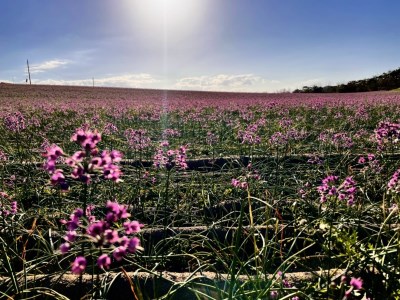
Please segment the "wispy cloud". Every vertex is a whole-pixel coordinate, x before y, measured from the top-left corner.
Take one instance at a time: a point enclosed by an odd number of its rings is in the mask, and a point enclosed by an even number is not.
[[[124,75],[107,77],[96,79],[95,78],[95,83],[96,83],[101,86],[111,86],[132,87],[142,87],[146,85],[154,83],[159,82],[158,80],[154,78],[149,74],[145,73],[140,73],[142,74],[128,74]]]
[[[160,82],[149,74],[143,73],[139,74],[128,74],[115,76],[111,76],[98,78],[94,78],[94,82],[95,86],[123,87],[127,87],[136,88],[145,87],[152,83]],[[90,86],[93,84],[93,80],[91,77],[90,79],[74,80],[55,80],[51,79],[43,80],[38,80],[34,82],[40,84],[67,85]]]
[[[324,85],[325,79],[323,78],[312,78],[314,79],[310,79],[300,82],[299,84],[301,87],[306,86],[320,85]]]
[[[30,66],[30,71],[32,74],[36,73],[40,73],[45,72],[49,70],[55,69],[63,66],[69,63],[69,61],[65,60],[54,59],[54,60],[45,61],[45,62],[38,64],[34,64]]]
[[[262,78],[253,74],[241,74],[237,75],[217,74],[219,75],[207,76],[187,77],[179,79],[175,84],[176,88],[181,89],[207,90],[220,91],[253,91],[264,88],[262,86],[266,81]]]

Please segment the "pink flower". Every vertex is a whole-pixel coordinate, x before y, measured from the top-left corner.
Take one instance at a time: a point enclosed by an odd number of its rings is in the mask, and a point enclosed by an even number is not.
[[[81,162],[85,156],[86,155],[84,151],[78,151],[76,152],[72,155],[70,159],[71,159],[75,162]]]
[[[240,183],[240,181],[234,178],[231,180],[231,183],[233,187],[239,187]]]
[[[144,226],[137,221],[128,221],[123,224],[125,229],[126,234],[129,234],[136,233],[140,232],[141,227],[143,227]]]
[[[237,179],[233,178],[231,181],[232,186],[236,188],[239,188],[245,190],[248,188],[248,183],[244,181],[243,182]]]
[[[87,151],[93,150],[101,139],[101,134],[96,131],[96,130],[93,132],[89,130],[85,131],[82,129],[78,129],[72,137],[71,136],[71,141],[73,141],[81,145]]]
[[[112,150],[110,153],[110,156],[113,162],[120,162],[122,160],[122,156],[123,156],[121,152],[116,150]]]
[[[44,170],[48,171],[49,174],[51,174],[55,171],[56,165],[55,160],[47,160],[49,161],[45,162],[43,166]]]
[[[68,231],[68,232],[64,238],[66,241],[70,242],[74,242],[77,236],[77,232],[75,231]]]
[[[94,223],[90,224],[88,228],[87,229],[87,233],[91,236],[95,238],[100,238],[103,233],[104,233],[105,229],[105,223],[102,221],[101,221]]]
[[[161,148],[162,147],[168,147],[169,146],[169,142],[166,140],[162,141],[160,143]]]
[[[64,254],[68,253],[71,247],[71,245],[67,242],[60,245],[60,250],[62,254]]]
[[[105,239],[109,242],[108,243],[112,244],[118,241],[119,239],[118,232],[116,230],[108,229],[106,231],[105,229],[104,235]]]
[[[97,263],[98,267],[108,269],[111,263],[111,259],[107,254],[103,254],[97,259]]]
[[[113,257],[118,261],[121,261],[122,259],[126,254],[127,248],[123,246],[120,246],[116,248],[113,253]]]
[[[74,274],[78,275],[82,274],[85,270],[87,263],[86,258],[82,256],[80,256],[76,258],[72,264],[71,268],[71,272]]]
[[[50,146],[50,147],[47,151],[47,155],[46,153],[45,157],[46,155],[49,160],[55,160],[64,154],[62,149],[58,146],[54,144],[55,145]]]
[[[248,188],[248,183],[246,182],[241,182],[240,184],[240,188],[244,190]]]
[[[121,177],[122,173],[118,166],[111,164],[110,164],[103,167],[103,174],[106,179],[109,179],[115,182],[121,182],[120,175]]]
[[[108,212],[106,217],[108,222],[115,222],[119,220],[120,219],[125,219],[129,217],[130,217],[130,215],[127,211],[127,209],[125,205],[120,205],[116,202],[107,201],[107,208],[109,212]]]
[[[140,247],[140,242],[139,238],[135,237],[133,237],[133,238],[129,240],[127,247],[128,252],[133,253]]]
[[[65,181],[65,177],[62,170],[60,169],[58,169],[54,171],[53,175],[52,175],[50,180],[52,185],[55,185],[63,183]]]
[[[12,201],[10,207],[11,208],[10,213],[14,215],[17,213],[18,209],[17,203],[16,201]]]
[[[124,247],[128,247],[127,246],[129,242],[129,238],[126,236],[122,236],[119,241],[119,245]]]
[[[362,288],[362,286],[363,282],[361,278],[356,278],[352,277],[350,281],[350,285],[354,287],[354,289],[358,290]]]
[[[71,231],[77,229],[79,226],[79,219],[73,219],[66,221],[67,220],[63,220],[59,221],[62,222],[60,223],[66,225],[67,229]]]
[[[81,208],[77,208],[73,213],[71,216],[71,218],[76,217],[74,218],[79,218],[83,217],[83,209]]]

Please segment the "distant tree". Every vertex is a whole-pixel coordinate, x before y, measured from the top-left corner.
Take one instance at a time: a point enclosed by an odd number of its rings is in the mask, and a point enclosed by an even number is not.
[[[365,79],[354,81],[350,81],[347,83],[338,84],[335,86],[330,85],[321,87],[315,85],[311,87],[307,86],[303,86],[301,90],[299,89],[294,90],[293,93],[333,93],[356,92],[376,91],[385,90],[390,90],[395,89],[400,87],[400,68],[392,71],[386,72],[380,75]]]

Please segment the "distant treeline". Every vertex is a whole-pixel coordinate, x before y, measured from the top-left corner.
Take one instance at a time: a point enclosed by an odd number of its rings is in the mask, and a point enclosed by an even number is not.
[[[396,70],[387,72],[377,76],[371,78],[355,81],[351,81],[345,84],[341,84],[334,86],[322,86],[324,87],[313,85],[315,86],[305,86],[301,89],[297,89],[292,92],[295,93],[338,93],[361,92],[375,91],[390,90],[395,89],[400,87],[400,68],[396,69]]]

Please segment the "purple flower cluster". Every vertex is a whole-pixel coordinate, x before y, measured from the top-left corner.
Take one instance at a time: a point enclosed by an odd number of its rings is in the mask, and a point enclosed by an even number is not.
[[[71,156],[65,159],[66,164],[73,168],[71,173],[71,177],[89,185],[92,175],[101,172],[104,178],[117,182],[121,181],[120,177],[122,173],[118,166],[114,163],[118,163],[122,159],[122,155],[119,151],[115,150],[110,151],[104,150],[100,153],[97,147],[98,142],[101,141],[101,134],[96,131],[78,129],[71,138],[71,141],[73,141],[80,145],[82,149],[76,152]],[[44,165],[44,169],[46,170],[52,175],[50,180],[53,185],[59,185],[64,190],[69,189],[62,169],[56,169],[56,163],[59,158],[65,155],[62,149],[57,145],[53,145],[47,149],[47,153],[44,155],[47,159]]]
[[[400,175],[400,169],[399,169],[395,171],[390,180],[388,184],[388,191],[394,192],[395,193],[399,193],[400,191],[399,177]]]
[[[163,131],[162,135],[164,139],[168,139],[168,137],[179,137],[181,135],[179,131],[175,129],[168,128],[164,130]]]
[[[71,269],[72,273],[77,274],[77,275],[82,274],[85,270],[87,265],[87,261],[85,257],[81,256],[78,256],[74,261],[71,266]]]
[[[289,129],[293,124],[293,120],[287,117],[283,117],[279,122],[280,127],[283,129]]]
[[[11,200],[8,194],[2,191],[0,193],[0,216],[4,216],[13,215],[17,214],[18,210],[18,206],[16,201],[9,201]]]
[[[381,122],[378,124],[378,128],[375,131],[375,138],[378,145],[378,150],[384,150],[388,145],[392,145],[392,146],[400,142],[400,123]]]
[[[236,188],[244,190],[248,189],[249,183],[252,179],[253,180],[257,181],[261,179],[261,177],[258,170],[254,170],[252,165],[250,162],[245,169],[245,173],[244,175],[239,177],[240,178],[233,178],[231,181],[231,185]]]
[[[271,145],[276,147],[283,146],[287,145],[288,141],[288,140],[287,136],[283,133],[278,131],[278,132],[273,133],[269,140],[269,142]]]
[[[261,142],[261,138],[258,134],[257,132],[258,130],[258,124],[251,124],[247,126],[246,130],[239,130],[238,133],[238,137],[242,144],[246,144],[251,145],[260,144]]]
[[[348,299],[348,298],[354,290],[358,291],[362,289],[363,282],[364,281],[360,278],[351,277],[350,282],[349,281],[350,286],[348,290],[345,291],[344,298],[342,299]],[[347,277],[343,275],[341,278],[341,284],[343,284],[347,285],[348,278]],[[367,299],[369,299],[368,297]]]
[[[12,132],[20,132],[25,129],[26,129],[26,121],[24,116],[21,112],[17,111],[17,112],[7,114],[4,118],[4,124],[7,129]]]
[[[306,131],[303,129],[299,130],[295,128],[294,128],[287,131],[286,134],[288,140],[292,140],[296,141],[301,140],[307,137],[308,135],[307,131]]]
[[[142,150],[147,148],[150,147],[151,143],[151,139],[147,136],[146,137],[147,131],[143,129],[134,130],[130,128],[126,130],[125,129],[124,135],[127,140],[128,144],[131,149],[138,150]]]
[[[96,152],[95,154],[97,154],[96,150],[97,148],[96,149],[97,143],[101,141],[101,134],[96,130],[92,132],[92,131],[87,129],[87,126],[83,127],[85,128],[80,128],[76,130],[76,131],[72,136],[70,140],[77,143],[78,144],[87,152]]]
[[[331,129],[327,130],[325,130],[321,132],[320,133],[318,139],[320,141],[324,143],[328,143],[331,139],[332,134],[333,134]]]
[[[67,190],[68,188],[64,174],[62,169],[56,169],[56,164],[58,161],[64,154],[63,150],[58,146],[54,144],[49,147],[48,147],[46,151],[48,151],[43,155],[46,157],[46,161],[43,166],[46,171],[51,175],[50,181],[52,185],[56,185],[61,187],[62,190]]]
[[[338,149],[349,149],[353,147],[354,143],[351,137],[348,136],[346,132],[337,132],[335,133],[331,130],[324,130],[326,131],[321,132],[318,139],[319,140],[324,143],[329,144],[334,146]]]
[[[381,173],[381,172],[383,168],[379,161],[374,154],[370,153],[365,157],[363,156],[359,157],[358,162],[358,164],[363,165],[365,165],[361,171],[364,172],[368,170],[369,169],[373,171],[375,173]]]
[[[308,135],[306,131],[302,130],[298,130],[294,128],[283,132],[278,131],[273,134],[272,135],[269,140],[269,142],[272,146],[276,147],[285,146],[291,141],[297,141],[303,139]]]
[[[248,183],[245,181],[241,181],[240,179],[236,179],[234,177],[231,181],[232,186],[236,188],[243,189],[241,190],[246,190],[248,187]]]
[[[170,149],[168,150],[165,149],[165,145],[169,145],[165,141],[160,144],[160,148],[157,151],[153,159],[153,166],[157,168],[163,168],[172,169],[174,166],[178,169],[185,170],[188,166],[186,161],[187,155],[187,146],[181,146],[175,150]]]
[[[341,201],[347,201],[347,206],[353,206],[355,199],[355,195],[357,191],[356,183],[351,176],[346,178],[341,184],[337,186],[337,182],[339,178],[338,176],[329,175],[321,181],[322,183],[317,189],[320,195],[320,203],[324,203],[328,200],[332,200],[337,199]]]
[[[60,222],[66,226],[69,231],[72,231],[78,228],[80,224],[80,218],[82,218],[84,213],[83,209],[79,208],[78,208],[70,215],[70,219],[68,221],[63,219]]]
[[[298,192],[299,196],[303,199],[305,199],[310,192],[311,183],[307,182],[303,185],[303,188],[299,189]]]
[[[360,120],[367,121],[370,117],[368,112],[366,108],[361,106],[362,107],[358,107],[356,112],[354,116],[354,117],[356,120]]]
[[[66,241],[59,247],[62,254],[68,253],[72,249],[73,245],[81,241],[90,241],[94,247],[100,250],[100,254],[97,259],[97,264],[99,268],[109,269],[113,257],[117,261],[122,260],[127,255],[136,252],[136,250],[141,249],[140,244],[140,239],[132,235],[140,232],[143,225],[136,221],[131,221],[128,219],[130,216],[125,205],[118,204],[117,202],[108,201],[106,206],[107,212],[103,220],[93,220],[83,227],[83,211],[80,207],[72,213],[69,220],[61,220],[68,230],[63,238]],[[82,274],[85,270],[87,262],[85,256],[78,256],[73,263],[71,269],[72,273],[77,274]]]
[[[333,134],[331,142],[335,147],[339,149],[339,148],[344,149],[349,149],[353,147],[354,145],[354,143],[351,137],[348,136],[347,133],[343,132],[341,132]]]
[[[82,151],[77,151],[70,157],[66,159],[66,163],[73,168],[71,175],[72,178],[79,180],[85,183],[89,183],[91,179],[92,174],[98,171],[102,171],[103,178],[117,182],[121,181],[120,177],[122,173],[118,166],[114,164],[118,162],[122,159],[122,154],[116,150],[109,151],[104,149],[99,155],[97,149],[95,151],[91,151],[90,153],[86,153]],[[98,155],[93,155],[95,153]],[[86,163],[89,161],[89,164]]]
[[[55,172],[56,168],[56,163],[59,158],[64,155],[64,153],[62,149],[58,146],[54,144],[52,145],[46,149],[47,153],[43,155],[47,158],[47,159],[44,165],[44,169],[48,171],[51,174]]]
[[[361,278],[356,278],[352,277],[350,281],[350,284],[354,289],[359,290],[363,287],[362,286],[363,282]]]
[[[108,122],[110,123],[106,123],[103,128],[103,133],[107,135],[110,135],[116,132],[118,132],[118,130],[117,126],[112,123]]]

